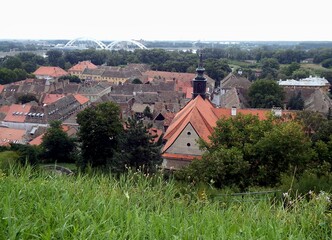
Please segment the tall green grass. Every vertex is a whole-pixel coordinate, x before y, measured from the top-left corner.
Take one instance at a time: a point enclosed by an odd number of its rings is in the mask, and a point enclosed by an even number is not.
[[[94,174],[71,176],[65,176],[45,174],[27,167],[23,169],[12,169],[8,174],[0,173],[0,239],[175,239],[331,239],[332,220],[327,209],[328,203],[324,197],[316,197],[310,201],[302,199],[294,200],[294,204],[285,208],[282,201],[272,202],[268,199],[257,201],[249,197],[242,201],[224,201],[223,199],[213,200],[205,193],[204,189],[196,190],[189,187],[180,187],[171,180],[165,182],[161,175],[147,176],[141,173],[130,173],[117,179],[108,175]]]

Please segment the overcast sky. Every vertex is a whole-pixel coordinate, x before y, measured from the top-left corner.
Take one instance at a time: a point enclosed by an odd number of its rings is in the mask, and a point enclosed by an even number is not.
[[[199,2],[195,0],[168,0],[164,1],[150,0],[95,0],[89,1],[79,0],[3,0],[1,4],[0,19],[0,39],[70,39],[85,37],[101,40],[127,40],[131,39],[158,40],[191,40],[248,41],[310,41],[332,41],[332,25],[330,0],[227,0],[203,0]]]

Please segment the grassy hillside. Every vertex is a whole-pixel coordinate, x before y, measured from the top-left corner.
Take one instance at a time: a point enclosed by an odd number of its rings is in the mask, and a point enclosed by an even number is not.
[[[212,200],[202,190],[197,191],[189,187],[179,187],[172,181],[165,182],[161,176],[152,177],[137,173],[131,173],[116,180],[108,176],[98,174],[94,175],[62,176],[42,174],[25,168],[17,173],[0,174],[0,239],[327,239],[332,237],[332,216],[327,210],[328,203],[326,194],[317,195],[310,201],[303,199],[296,201],[289,202],[289,207],[284,207],[281,201],[273,203],[268,199],[258,201],[251,198],[242,199]]]

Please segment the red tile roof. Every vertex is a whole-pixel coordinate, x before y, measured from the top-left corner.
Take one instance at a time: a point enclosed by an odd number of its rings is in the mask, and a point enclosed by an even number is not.
[[[4,105],[0,107],[0,112],[7,114],[10,108],[10,106],[6,105]]]
[[[164,122],[164,126],[169,126],[174,118],[176,114],[172,112],[167,112],[163,114],[164,118],[165,118]]]
[[[84,72],[82,71],[86,68],[90,69],[94,69],[99,68],[90,61],[83,61],[81,62],[80,62],[69,69],[68,72]]]
[[[47,105],[55,102],[64,97],[66,96],[63,94],[46,94],[42,102],[43,104],[47,104]]]
[[[42,137],[45,135],[43,134],[35,138],[28,143],[31,145],[35,145],[39,146],[42,142]]]
[[[82,105],[90,101],[89,100],[87,97],[86,97],[82,95],[78,94],[74,94],[75,99]]]
[[[4,128],[0,128],[0,144],[1,146],[8,145],[13,142],[16,143],[24,143],[24,137],[27,131],[19,129]]]
[[[272,110],[266,109],[236,109],[236,114],[240,114],[247,115],[249,114],[253,115],[257,115],[260,120],[264,120],[267,119],[268,115],[271,111]],[[222,117],[231,117],[231,111],[233,111],[229,108],[214,108],[213,111],[218,118],[218,119]]]
[[[216,125],[217,120],[223,117],[231,117],[232,110],[224,108],[215,108],[210,101],[206,99],[204,100],[201,96],[197,96],[196,98],[189,101],[185,107],[177,113],[166,132],[164,138],[167,141],[163,148],[163,152],[167,151],[168,148],[175,142],[178,137],[188,124],[191,124],[197,133],[199,137],[206,141],[210,141],[208,137],[212,134]],[[242,114],[246,115],[248,114],[257,115],[260,120],[267,119],[268,115],[272,110],[266,109],[236,109],[236,114]],[[283,111],[282,114],[284,115],[290,113],[287,111]]]
[[[0,94],[2,92],[5,87],[5,86],[0,84]]]
[[[69,74],[64,70],[58,67],[48,66],[42,66],[38,68],[33,74],[37,76],[46,76],[55,77],[53,78],[64,76]]]
[[[188,99],[191,99],[192,97],[193,91],[193,87],[187,87],[186,92],[187,90],[186,94],[186,98]]]
[[[150,128],[149,130],[148,128],[149,135],[153,136],[157,136],[153,139],[153,142],[158,142],[158,141],[162,134],[162,131],[160,129],[154,128]]]
[[[29,113],[30,109],[31,109],[31,105],[27,104],[20,105],[18,104],[12,104],[10,107],[8,112],[4,120],[4,121],[11,122],[19,122],[23,123],[24,122],[26,118],[26,114]]]
[[[157,81],[169,82],[173,82],[174,81],[176,83],[175,88],[176,91],[180,91],[186,94],[187,93],[187,89],[188,87],[192,87],[192,80],[195,78],[196,74],[194,73],[182,73],[174,72],[154,71],[147,71],[142,75],[147,76],[148,80],[153,79]]]
[[[180,134],[184,129],[190,123],[200,137],[206,141],[208,141],[208,136],[210,136],[212,132],[214,127],[216,126],[216,122],[218,118],[213,111],[213,106],[211,102],[206,99],[204,100],[201,96],[197,96],[196,98],[187,103],[187,104],[181,111],[177,113],[168,129],[167,130],[164,137],[167,141],[163,149],[164,152],[172,145]]]

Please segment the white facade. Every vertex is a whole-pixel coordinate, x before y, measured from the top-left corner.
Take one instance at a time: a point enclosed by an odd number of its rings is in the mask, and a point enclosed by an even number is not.
[[[284,86],[290,86],[307,87],[323,87],[328,86],[330,85],[328,81],[325,78],[315,77],[310,76],[310,77],[298,80],[291,79],[283,80],[279,80],[279,85]]]

